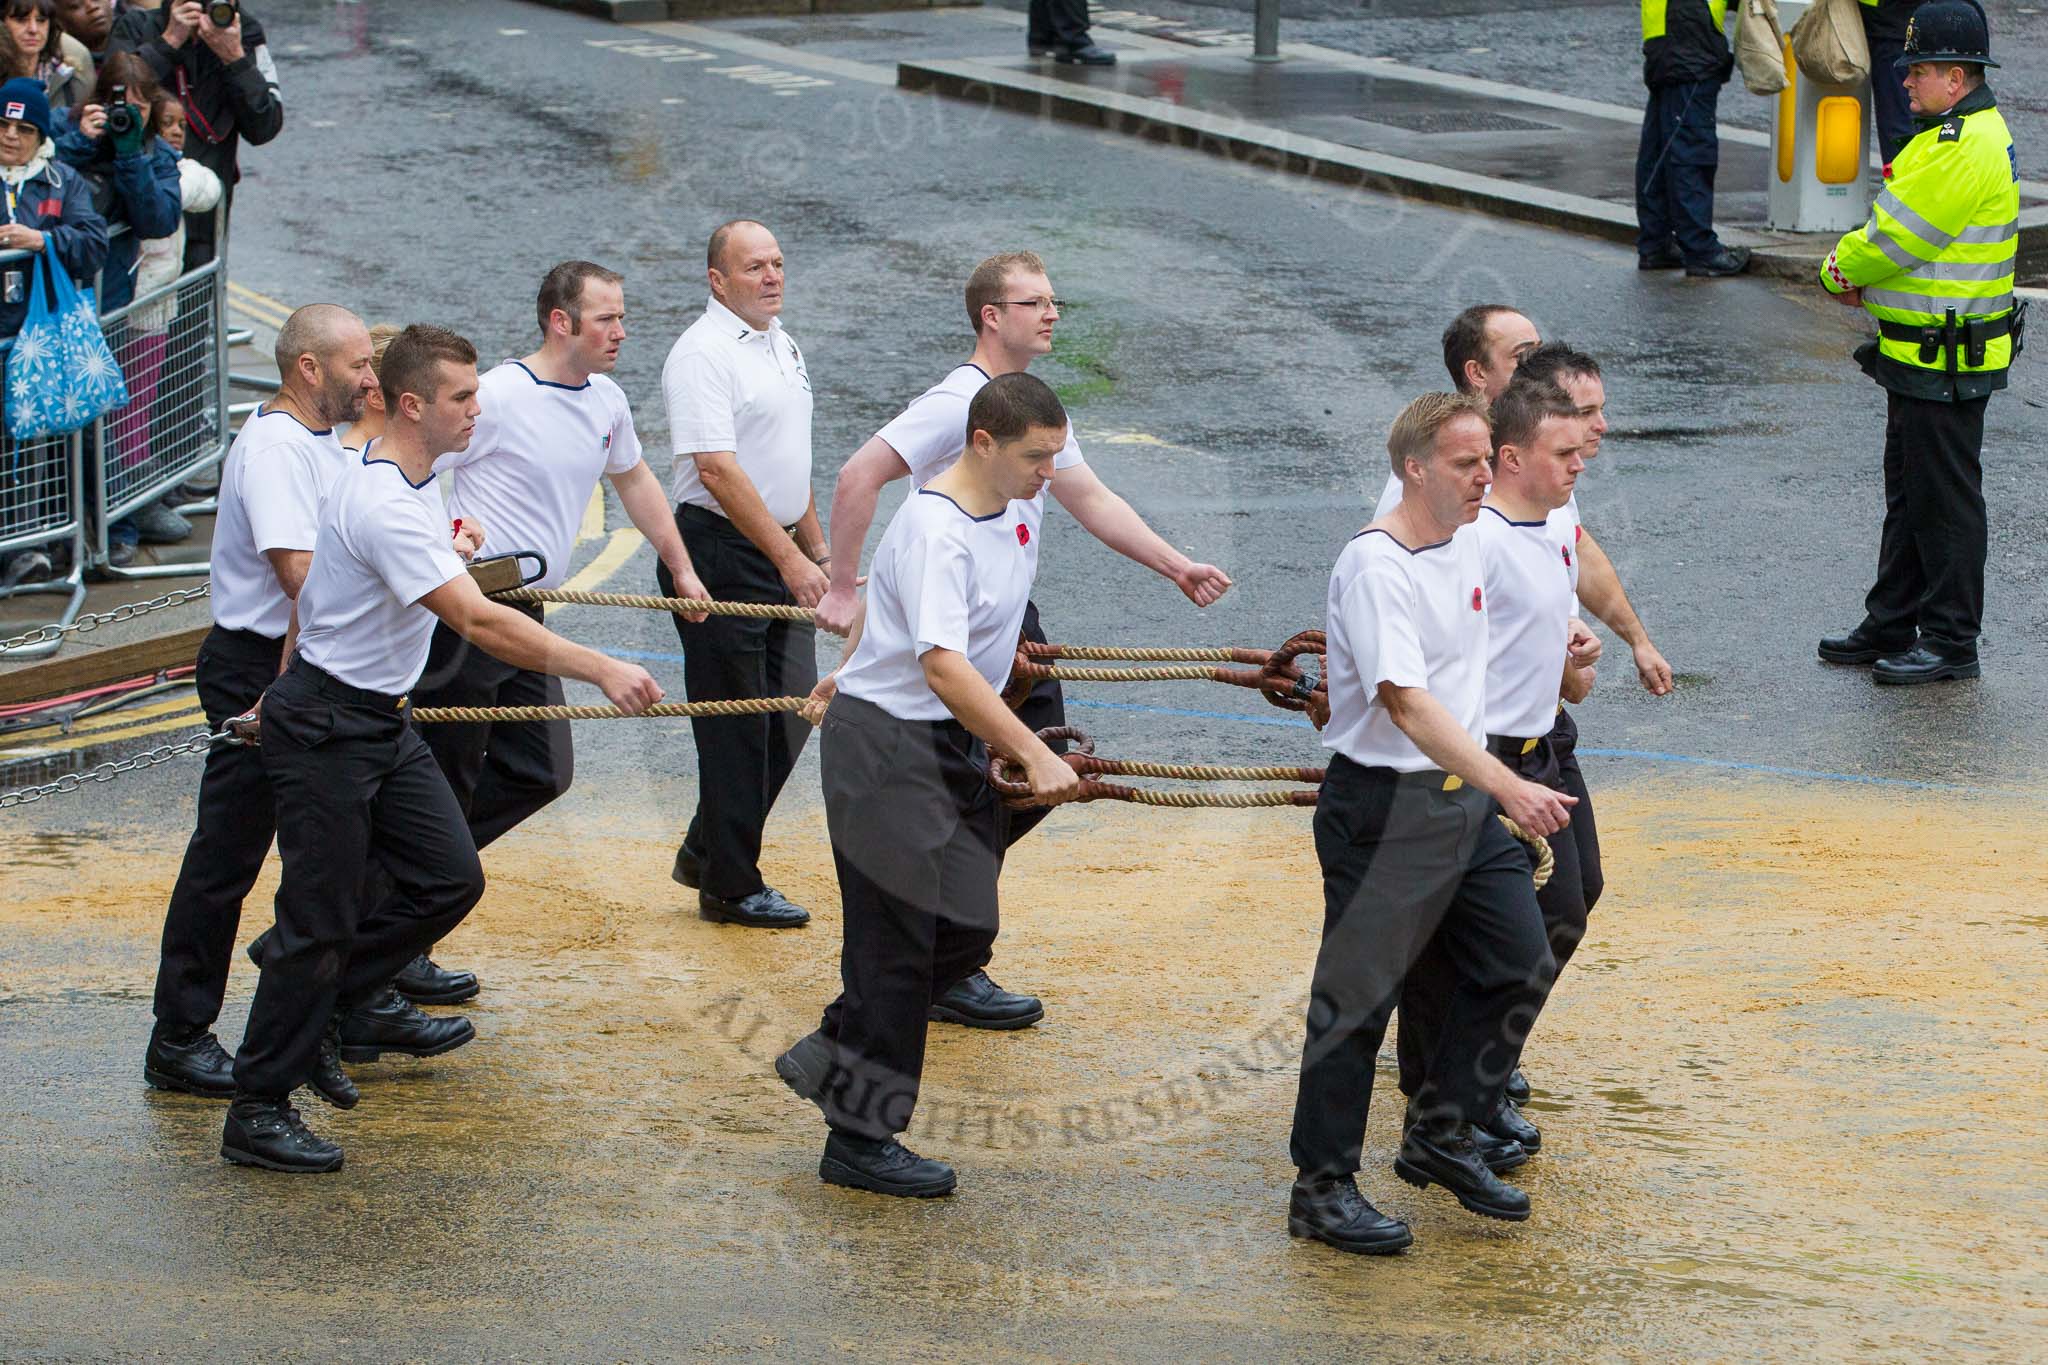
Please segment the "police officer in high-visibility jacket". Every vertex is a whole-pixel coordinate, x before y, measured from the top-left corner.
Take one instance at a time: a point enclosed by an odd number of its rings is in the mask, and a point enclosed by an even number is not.
[[[1889,393],[1884,462],[1886,508],[1875,583],[1866,598],[1866,618],[1846,636],[1822,639],[1819,657],[1835,664],[1870,664],[1879,683],[1910,684],[1977,677],[1987,533],[1980,458],[1988,395],[2007,385],[2007,370],[2022,338],[2013,290],[2019,196],[2016,157],[2010,135],[1982,73],[1990,65],[1987,21],[1975,0],[1930,0],[1910,22],[1899,64],[1921,130],[1899,154],[1867,225],[1842,238],[1821,268],[1822,285],[1846,304],[1861,304],[1876,319],[1880,336],[1857,350],[1858,363]]]

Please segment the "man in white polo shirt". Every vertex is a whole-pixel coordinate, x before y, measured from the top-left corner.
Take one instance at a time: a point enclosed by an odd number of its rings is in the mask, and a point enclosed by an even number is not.
[[[876,552],[864,622],[857,623],[822,726],[822,782],[843,910],[842,994],[826,1009],[821,1027],[776,1060],[777,1074],[823,1110],[830,1129],[818,1172],[826,1182],[896,1196],[929,1197],[950,1193],[957,1179],[950,1165],[918,1156],[896,1141],[910,1123],[921,1078],[929,1005],[940,990],[986,959],[998,923],[999,805],[985,775],[991,747],[1022,763],[1035,798],[1052,805],[1078,794],[1075,774],[1000,700],[1037,565],[1044,493],[1069,436],[1065,412],[1047,385],[1015,372],[992,380],[974,395],[963,423],[964,453],[898,509]]]
[[[242,426],[223,465],[211,558],[212,629],[199,650],[195,681],[210,727],[248,711],[280,672],[284,636],[314,548],[321,499],[348,460],[333,429],[361,417],[366,394],[376,385],[370,337],[358,316],[336,305],[318,304],[295,310],[278,334],[274,352],[280,375],[280,391]],[[242,906],[266,858],[274,833],[273,798],[259,753],[247,748],[216,745],[209,751],[200,786],[196,824],[167,907],[155,996],[156,1023],[143,1062],[151,1086],[220,1098],[233,1094],[232,1062],[211,1031],[222,1006]]]
[[[1494,484],[1470,532],[1482,549],[1489,636],[1485,714],[1487,749],[1516,775],[1575,799],[1568,827],[1548,836],[1556,865],[1537,897],[1556,968],[1560,973],[1585,933],[1589,904],[1581,844],[1596,846],[1591,803],[1564,776],[1566,761],[1577,776],[1576,759],[1554,741],[1561,699],[1577,703],[1590,693],[1599,644],[1573,616],[1579,573],[1577,516],[1570,498],[1591,436],[1570,395],[1524,370],[1491,404]],[[1409,973],[1398,1013],[1397,1046],[1402,1091],[1418,1092],[1455,979],[1442,946],[1433,944]],[[1494,1113],[1478,1124],[1480,1144],[1511,1143],[1530,1153],[1541,1147],[1541,1132],[1504,1096]],[[1499,1172],[1520,1152],[1488,1161]]]
[[[664,367],[663,383],[675,460],[672,481],[676,523],[703,585],[716,600],[814,607],[824,594],[826,549],[811,490],[811,385],[801,352],[782,326],[784,263],[780,246],[765,225],[734,219],[712,233],[706,256],[711,295],[704,313],[675,343]],[[810,914],[764,883],[758,864],[764,823],[808,736],[808,724],[793,714],[692,719],[699,769],[699,804],[678,850],[673,877],[698,892],[699,913],[712,921],[771,928],[807,924]],[[713,616],[698,622],[677,618],[687,694],[692,701],[802,695],[816,685],[815,632],[810,623]],[[656,575],[663,593],[675,593],[675,582],[665,562]]]
[[[486,527],[485,553],[537,550],[547,570],[532,586],[557,587],[568,577],[577,529],[600,480],[609,477],[626,514],[652,545],[682,597],[705,597],[659,482],[644,460],[627,398],[610,376],[626,334],[622,276],[592,262],[573,260],[557,265],[544,277],[535,303],[542,345],[523,359],[507,361],[483,375],[478,396],[482,411],[467,447],[436,459],[435,472],[446,476],[448,513],[454,520]],[[571,726],[559,721],[440,724],[426,727],[422,735],[464,810],[475,846],[481,850],[569,789],[573,773]],[[412,697],[420,707],[558,705],[564,699],[559,679],[540,670],[513,667],[493,657],[443,622],[434,631],[428,663]],[[418,1004],[453,1004],[473,997],[480,987],[473,973],[444,970],[423,953],[400,973],[395,988]],[[538,623],[544,616],[538,603],[513,606]]]
[[[832,502],[831,587],[819,605],[819,626],[845,634],[857,609],[856,582],[861,551],[883,486],[906,476],[921,488],[960,457],[969,402],[994,377],[1024,371],[1035,358],[1049,353],[1059,309],[1042,260],[1033,252],[1010,252],[987,258],[972,273],[965,289],[966,311],[977,338],[974,352],[863,445],[841,470]],[[1214,603],[1232,586],[1229,576],[1215,566],[1194,562],[1153,531],[1130,505],[1093,474],[1070,430],[1051,492],[1082,526],[1104,544],[1171,581],[1199,608]],[[978,965],[939,994],[932,1004],[933,1019],[972,1027],[1006,1029],[1028,1026],[1043,1017],[1043,1004],[1035,997],[1003,990]],[[1061,686],[1054,680],[1039,680],[1016,714],[1033,731],[1066,724]],[[1005,847],[1015,843],[1050,813],[1044,807],[1003,811]],[[1025,638],[1045,642],[1035,603],[1027,602],[1022,628]]]
[[[504,662],[594,682],[618,707],[635,714],[660,699],[661,689],[644,670],[557,637],[523,614],[484,598],[452,549],[440,497],[432,486],[434,458],[466,444],[478,412],[474,347],[445,329],[413,325],[394,339],[380,367],[389,427],[335,484],[322,508],[315,552],[299,599],[297,651],[260,702],[262,757],[275,796],[282,879],[276,899],[278,922],[263,953],[262,972],[234,1070],[236,1092],[223,1128],[222,1156],[232,1162],[297,1173],[332,1171],[342,1164],[341,1148],[309,1132],[289,1098],[314,1068],[323,1035],[349,1037],[351,1023],[404,965],[458,923],[483,893],[483,874],[454,794],[409,719],[407,692],[425,665],[437,616]],[[435,1056],[475,1036],[469,1020],[421,1017],[415,1022],[372,1020],[357,1040],[377,1050]],[[364,912],[363,869],[379,862],[402,894]]]
[[[1495,1110],[1528,1022],[1543,1000],[1552,967],[1524,852],[1494,817],[1503,809],[1531,834],[1546,836],[1566,825],[1571,800],[1516,776],[1482,747],[1489,624],[1478,541],[1467,532],[1489,485],[1490,438],[1484,406],[1468,395],[1428,394],[1411,403],[1393,423],[1387,446],[1406,493],[1394,510],[1355,536],[1338,557],[1328,592],[1327,671],[1330,717],[1322,741],[1333,751],[1314,819],[1314,839],[1324,878],[1325,922],[1314,974],[1290,1152],[1299,1173],[1290,1201],[1289,1232],[1361,1254],[1396,1252],[1413,1240],[1406,1225],[1375,1210],[1355,1187],[1379,1046],[1409,967],[1434,936],[1444,944],[1457,979],[1394,1169],[1409,1184],[1443,1184],[1471,1211],[1512,1221],[1528,1217],[1529,1198],[1489,1170],[1474,1141],[1472,1126]]]

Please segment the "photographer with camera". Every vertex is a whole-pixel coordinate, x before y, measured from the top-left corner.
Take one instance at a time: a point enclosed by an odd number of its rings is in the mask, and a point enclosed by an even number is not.
[[[167,0],[160,10],[131,9],[117,15],[109,41],[110,52],[135,51],[146,61],[160,84],[184,104],[188,125],[187,156],[215,171],[228,191],[228,204],[232,205],[240,142],[261,145],[275,138],[283,127],[284,113],[276,73],[260,22],[237,0]],[[186,269],[192,269],[215,258],[214,217],[195,215],[187,221]]]

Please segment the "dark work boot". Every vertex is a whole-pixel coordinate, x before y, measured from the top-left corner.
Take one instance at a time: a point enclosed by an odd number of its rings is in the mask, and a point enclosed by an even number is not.
[[[1433,1183],[1445,1187],[1468,1211],[1510,1221],[1524,1221],[1531,1215],[1528,1194],[1500,1180],[1482,1161],[1468,1125],[1449,1128],[1418,1125],[1407,1132],[1393,1166],[1398,1177],[1422,1189]]]
[[[774,888],[764,888],[745,897],[725,899],[700,890],[698,896],[700,917],[712,922],[737,924],[748,927],[777,928],[800,927],[811,920],[808,911],[790,901]]]
[[[331,1017],[321,1036],[314,1071],[308,1083],[329,1103],[340,1109],[352,1109],[359,1101],[359,1090],[340,1065],[338,1028],[340,1016],[339,1011]]]
[[[1982,672],[1980,662],[1974,647],[1961,650],[1938,649],[1924,641],[1907,652],[1880,658],[1872,667],[1872,678],[1875,683],[1890,685],[1909,685],[1978,678]]]
[[[1484,1138],[1488,1135],[1501,1140],[1512,1141],[1531,1154],[1541,1149],[1541,1131],[1514,1105],[1504,1098],[1493,1113],[1483,1124],[1475,1125],[1474,1138],[1484,1146]],[[1499,1172],[1502,1168],[1489,1162],[1491,1168]]]
[[[821,1097],[831,1061],[831,1045],[821,1031],[815,1031],[799,1040],[775,1060],[774,1068],[778,1076],[796,1095],[822,1107]]]
[[[1504,1086],[1505,1097],[1517,1105],[1527,1102],[1531,1095],[1531,1086],[1521,1069],[1517,1067],[1510,1074]]]
[[[919,1156],[893,1139],[872,1139],[834,1130],[829,1133],[819,1169],[820,1178],[827,1183],[898,1197],[933,1198],[953,1193],[957,1182],[955,1170],[947,1164]]]
[[[1525,1164],[1535,1148],[1526,1146],[1500,1129],[1491,1129],[1475,1124],[1471,1129],[1475,1150],[1482,1163],[1492,1172],[1501,1174]],[[1404,1118],[1404,1138],[1416,1122],[1412,1106]],[[1525,1125],[1539,1143],[1540,1137],[1533,1125]],[[1502,1107],[1514,1114],[1514,1108],[1503,1100]]]
[[[159,1031],[153,1034],[146,1051],[143,1072],[146,1082],[156,1089],[182,1092],[212,1098],[228,1098],[234,1096],[233,1058],[227,1054],[211,1031],[203,1031],[186,1038],[173,1038]]]
[[[1825,662],[1848,665],[1869,665],[1888,655],[1902,654],[1914,648],[1915,638],[1912,634],[1888,640],[1867,635],[1860,626],[1843,637],[1823,637],[1818,644],[1818,657]]]
[[[1702,260],[1686,262],[1685,274],[1690,277],[1721,278],[1738,275],[1747,270],[1751,260],[1751,249],[1746,247],[1723,248],[1716,254]]]
[[[427,954],[421,954],[405,966],[392,983],[400,994],[419,1005],[450,1005],[464,1002],[478,996],[480,984],[476,974],[465,971],[450,971],[435,964]]]
[[[387,989],[383,994],[343,1012],[339,1030],[339,1060],[346,1062],[374,1061],[387,1051],[424,1058],[439,1055],[473,1040],[476,1031],[468,1019],[432,1017],[409,1002],[394,989]]]
[[[319,1137],[306,1128],[297,1110],[286,1101],[237,1094],[230,1106],[224,1124],[221,1156],[232,1163],[291,1173],[323,1173],[338,1170],[343,1164],[342,1148]]]
[[[985,971],[978,970],[951,987],[933,1001],[928,1009],[928,1020],[992,1030],[1013,1030],[1027,1027],[1044,1018],[1044,1006],[1036,997],[1009,992],[992,982]]]
[[[1380,1212],[1361,1196],[1352,1176],[1316,1180],[1305,1175],[1296,1180],[1290,1196],[1288,1228],[1292,1237],[1316,1239],[1345,1252],[1370,1255],[1392,1254],[1409,1246],[1414,1239],[1407,1224]]]

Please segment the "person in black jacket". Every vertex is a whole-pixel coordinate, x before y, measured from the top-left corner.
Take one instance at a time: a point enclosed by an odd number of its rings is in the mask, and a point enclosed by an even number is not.
[[[238,174],[238,148],[242,140],[257,146],[273,140],[283,128],[284,114],[275,67],[270,57],[261,23],[244,6],[231,27],[215,28],[199,0],[169,0],[160,10],[129,10],[118,15],[109,41],[109,51],[132,50],[143,55],[166,90],[176,94],[186,109],[188,127],[187,156],[215,171],[226,188],[229,208]],[[186,269],[190,270],[215,258],[215,218],[209,215],[187,215]]]
[[[1644,0],[1642,7],[1644,82],[1650,92],[1639,147],[1636,180],[1640,270],[1683,269],[1691,276],[1720,277],[1742,273],[1749,261],[1748,248],[1725,248],[1713,230],[1713,189],[1718,160],[1716,111],[1719,89],[1733,73],[1733,56],[1725,34],[1727,0]]]

